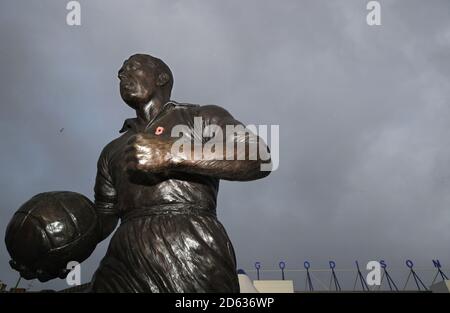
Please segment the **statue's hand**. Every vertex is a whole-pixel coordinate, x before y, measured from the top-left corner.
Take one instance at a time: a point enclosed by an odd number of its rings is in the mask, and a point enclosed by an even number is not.
[[[29,269],[27,266],[20,264],[13,260],[12,259],[9,263],[12,268],[20,273],[21,277],[28,280],[35,279],[37,278],[40,282],[45,282],[53,279],[58,278],[64,279],[70,271],[69,269],[62,269],[57,273],[49,273],[44,270],[40,269],[34,270]]]
[[[125,158],[128,171],[139,171],[159,173],[167,171],[176,165],[176,163],[171,153],[171,149],[173,141],[141,133],[133,136],[129,139],[125,153]]]

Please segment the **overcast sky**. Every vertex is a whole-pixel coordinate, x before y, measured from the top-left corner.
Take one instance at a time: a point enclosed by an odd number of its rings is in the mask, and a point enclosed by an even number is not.
[[[135,113],[121,101],[118,89],[117,70],[125,59],[135,53],[147,53],[162,58],[171,68],[175,78],[173,100],[184,102],[221,105],[246,124],[280,124],[280,167],[266,179],[253,182],[221,182],[217,212],[235,247],[239,268],[252,269],[255,261],[261,261],[264,269],[276,269],[279,260],[287,261],[287,269],[299,269],[307,259],[314,268],[327,268],[330,258],[341,268],[352,268],[355,259],[364,264],[370,260],[384,259],[392,268],[404,268],[404,259],[411,258],[417,266],[432,269],[432,258],[439,258],[444,266],[450,267],[450,146],[448,142],[450,135],[450,2],[446,0],[381,0],[382,26],[367,26],[365,1],[301,0],[265,1],[248,0],[217,1],[119,1],[81,0],[81,26],[66,26],[66,1],[46,1],[2,0],[0,4],[0,146],[0,233],[2,238],[8,222],[20,205],[37,193],[55,190],[72,190],[92,198],[97,159],[102,148],[117,136],[124,120]],[[0,279],[12,286],[19,275],[8,266],[9,257],[3,242],[0,246]],[[82,281],[89,281],[106,249],[106,240],[82,266]],[[33,289],[68,287],[62,279],[44,284],[34,281]],[[294,272],[287,277],[296,279],[296,288],[303,288],[303,278]],[[433,276],[430,272],[422,278],[429,283]]]

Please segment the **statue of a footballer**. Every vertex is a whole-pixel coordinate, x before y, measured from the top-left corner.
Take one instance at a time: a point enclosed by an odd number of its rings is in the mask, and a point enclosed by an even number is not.
[[[135,54],[125,61],[118,73],[120,81],[120,94],[125,103],[136,111],[136,118],[127,119],[120,131],[122,135],[105,146],[99,157],[95,187],[95,236],[85,237],[94,242],[89,248],[77,247],[91,252],[97,243],[109,236],[120,223],[111,240],[107,252],[93,278],[92,292],[239,292],[234,250],[225,230],[216,215],[216,201],[220,180],[246,181],[263,178],[271,172],[262,165],[270,166],[270,157],[265,142],[255,135],[236,132],[229,134],[226,130],[227,126],[243,126],[232,115],[219,106],[182,104],[170,100],[173,83],[173,76],[168,66],[158,58],[143,54]],[[24,223],[12,222],[8,228],[6,242],[13,259],[12,264],[25,278],[37,278],[45,280],[64,276],[64,270],[36,268],[26,263],[27,251],[21,251],[22,259],[13,257],[19,249],[17,230]],[[67,222],[53,223],[46,236],[50,238],[64,238],[68,231]],[[201,120],[201,130],[213,125],[223,131],[223,136],[208,137],[198,131],[194,124]],[[184,141],[192,141],[193,145],[184,145],[182,149],[174,149],[180,139],[173,136],[173,129],[181,125],[185,128]],[[33,201],[24,209],[21,218],[33,216],[50,210],[33,210],[37,202]],[[251,144],[258,144],[257,154],[250,158]],[[60,198],[53,205],[63,204],[66,198],[52,194]],[[70,257],[70,247],[65,256]],[[87,205],[87,200],[83,200],[83,205]],[[267,154],[263,157],[261,151]]]

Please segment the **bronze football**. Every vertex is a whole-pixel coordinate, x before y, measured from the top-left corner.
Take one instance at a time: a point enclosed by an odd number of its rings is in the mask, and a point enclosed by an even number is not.
[[[82,262],[90,255],[95,248],[98,240],[96,232],[97,218],[93,203],[83,195],[73,192],[65,191],[44,192],[33,197],[19,208],[8,225],[5,238],[7,250],[11,256],[13,264],[20,264],[32,272],[43,271],[54,277],[60,276],[60,271],[66,268],[68,262],[73,261]]]

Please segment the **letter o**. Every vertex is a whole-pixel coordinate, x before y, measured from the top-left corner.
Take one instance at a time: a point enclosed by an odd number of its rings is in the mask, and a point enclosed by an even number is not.
[[[408,268],[412,269],[414,265],[412,261],[408,259],[409,260],[405,260],[407,261],[405,262]]]

